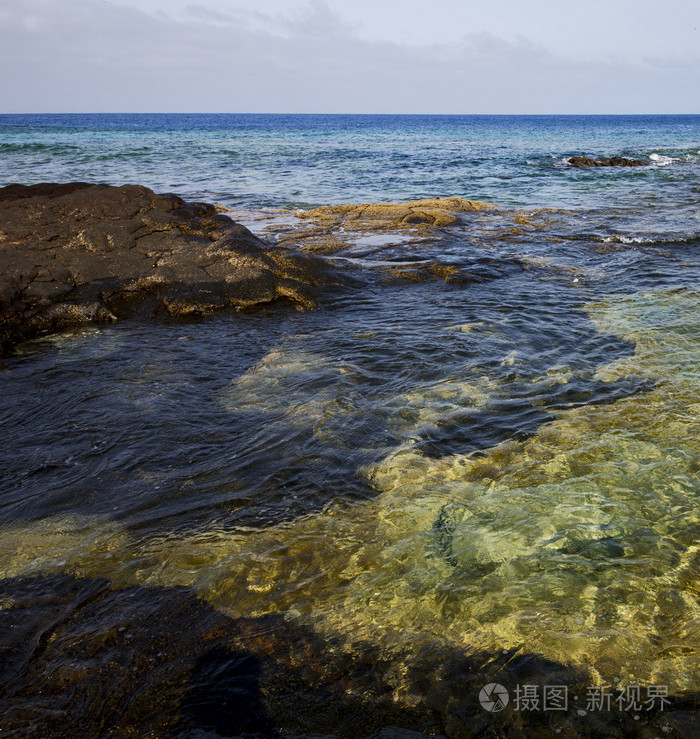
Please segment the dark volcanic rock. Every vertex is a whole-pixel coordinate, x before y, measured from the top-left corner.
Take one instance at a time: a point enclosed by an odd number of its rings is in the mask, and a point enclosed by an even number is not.
[[[573,157],[568,160],[569,166],[581,168],[590,167],[627,167],[648,166],[649,162],[637,159],[630,159],[618,156],[607,158],[595,159],[584,156]]]
[[[272,248],[208,204],[186,202],[174,195],[159,195],[145,187],[132,185],[117,187],[81,183],[28,185],[13,185],[0,189],[0,352],[19,340],[76,324],[106,322],[135,315],[197,316],[230,307],[243,308],[284,298],[304,308],[314,305],[317,286],[337,283],[326,261],[286,249]]]

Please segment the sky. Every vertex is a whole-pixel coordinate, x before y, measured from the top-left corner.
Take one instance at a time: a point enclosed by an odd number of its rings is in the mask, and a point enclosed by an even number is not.
[[[65,112],[394,113],[575,113],[700,113],[700,1],[691,0],[469,0],[263,0],[245,3],[233,0],[0,0],[0,113]]]

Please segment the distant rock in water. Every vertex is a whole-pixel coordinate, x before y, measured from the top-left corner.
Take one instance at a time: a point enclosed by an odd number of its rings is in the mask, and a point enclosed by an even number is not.
[[[586,156],[573,157],[568,160],[569,166],[581,168],[588,167],[628,167],[647,166],[651,163],[638,159],[630,159],[619,156],[615,156],[611,158],[594,159]]]
[[[208,203],[187,203],[173,194],[161,195],[139,185],[114,186],[71,183],[65,184],[13,185],[0,189],[0,353],[15,342],[72,325],[108,322],[135,315],[197,316],[232,307],[244,308],[284,298],[301,307],[314,306],[317,286],[338,283],[330,266],[321,258],[266,244]]]

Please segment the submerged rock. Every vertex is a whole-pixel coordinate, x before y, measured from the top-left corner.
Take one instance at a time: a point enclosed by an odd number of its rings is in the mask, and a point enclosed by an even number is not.
[[[552,736],[552,730],[568,737],[655,735],[697,709],[697,694],[669,695],[669,711],[643,710],[640,717],[620,712],[581,712],[585,691],[592,678],[588,671],[549,660],[529,651],[466,652],[432,637],[421,645],[408,643],[394,651],[365,641],[349,642],[343,635],[327,638],[287,614],[232,618],[206,604],[185,587],[111,587],[107,580],[45,575],[0,580],[0,730],[3,734],[72,737],[140,736],[357,737],[417,739],[422,736],[447,736],[457,739],[479,736]],[[481,689],[493,681],[505,686],[514,705],[518,687],[527,684],[540,696],[548,684],[568,691],[568,704],[554,712],[539,709],[490,713],[478,702]]]
[[[455,197],[414,200],[401,203],[366,203],[323,206],[304,211],[298,211],[293,214],[303,225],[290,229],[287,223],[279,227],[272,226],[266,230],[276,236],[279,244],[294,244],[310,252],[333,254],[352,247],[363,241],[369,246],[379,247],[400,244],[431,243],[438,230],[466,223],[469,217],[484,211],[496,210],[496,206],[487,203]]]
[[[638,159],[631,159],[618,156],[614,156],[610,158],[604,158],[596,159],[584,156],[573,157],[568,160],[569,166],[581,168],[590,167],[627,167],[648,166],[650,162]]]
[[[133,315],[199,316],[230,307],[245,308],[283,298],[303,308],[315,305],[317,286],[337,283],[324,260],[279,247],[270,247],[210,204],[188,203],[173,194],[160,195],[143,186],[129,185],[118,187],[80,183],[63,184],[13,185],[0,189],[0,352],[22,339],[77,324],[108,322]]]
[[[427,226],[441,227],[458,224],[460,214],[490,209],[495,207],[484,202],[468,200],[457,197],[445,197],[410,201],[402,203],[370,203],[324,206],[300,213],[300,217],[309,218],[321,221],[341,217],[347,227],[349,222],[353,227],[373,220],[377,226],[381,223],[388,228]]]
[[[233,619],[211,607],[186,588],[149,588],[134,586],[114,590],[107,580],[58,575],[0,580],[0,732],[68,737],[129,736],[191,736],[210,731],[213,736],[277,736],[282,728],[295,733],[317,731],[326,734],[342,728],[341,735],[364,736],[387,725],[437,729],[441,719],[432,707],[397,705],[384,675],[388,660],[361,654],[335,654],[338,644],[330,643],[310,629],[278,615]]]
[[[431,279],[442,279],[446,284],[461,285],[478,284],[488,282],[508,276],[525,268],[521,260],[510,258],[491,259],[486,257],[470,257],[458,263],[448,263],[435,260],[412,262],[399,262],[384,264],[380,267],[387,273],[388,280],[419,282]]]

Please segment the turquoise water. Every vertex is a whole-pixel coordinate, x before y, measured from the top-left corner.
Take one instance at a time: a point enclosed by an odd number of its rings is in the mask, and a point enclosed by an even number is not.
[[[76,179],[121,184],[134,181],[189,197],[206,197],[229,205],[290,207],[348,202],[394,201],[451,195],[503,204],[544,207],[589,207],[631,203],[630,194],[656,199],[690,193],[700,164],[700,116],[480,116],[140,115],[1,115],[0,120],[0,158],[2,183]],[[595,174],[563,168],[565,158],[583,153],[596,156],[620,154],[630,157],[655,157],[653,169]]]
[[[457,196],[495,204],[442,229],[413,232],[378,223],[333,226],[343,248],[328,253],[360,279],[357,287],[326,296],[320,309],[301,313],[283,305],[195,322],[125,323],[70,332],[20,346],[0,364],[1,423],[13,432],[0,440],[0,571],[6,578],[41,573],[107,579],[112,586],[142,587],[156,599],[161,588],[184,586],[234,621],[279,617],[307,635],[274,649],[278,667],[292,663],[314,674],[306,687],[324,682],[313,665],[380,664],[382,685],[408,728],[469,737],[474,718],[484,715],[475,698],[495,662],[503,683],[544,679],[553,671],[572,684],[583,674],[588,685],[666,685],[677,706],[700,691],[699,442],[700,117],[88,116],[1,116],[0,121],[0,183],[78,180],[143,184],[192,199],[220,202],[261,237],[317,248],[310,229],[320,216],[298,212],[318,205]],[[339,730],[338,715],[318,710],[305,725],[263,681],[266,710],[283,729],[359,735],[369,715],[375,728],[389,722],[373,676],[350,671],[348,691],[363,695],[363,718],[352,731]],[[564,160],[580,153],[647,158],[652,166],[636,169],[570,170]],[[553,722],[546,730],[613,736],[618,715],[595,734],[588,714],[580,726]],[[455,664],[457,654],[477,676],[468,689]],[[523,664],[539,665],[526,680],[519,671]],[[307,646],[310,632],[324,656]]]

